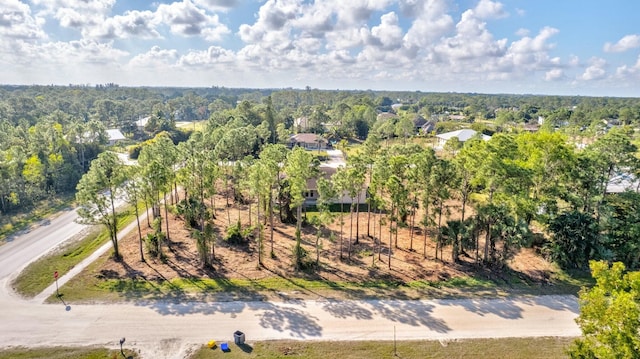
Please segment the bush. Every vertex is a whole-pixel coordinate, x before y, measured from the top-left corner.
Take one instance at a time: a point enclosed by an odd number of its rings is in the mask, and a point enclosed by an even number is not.
[[[224,239],[229,243],[235,245],[241,245],[247,243],[252,235],[253,229],[249,228],[242,229],[240,222],[234,224],[227,228],[227,233]]]

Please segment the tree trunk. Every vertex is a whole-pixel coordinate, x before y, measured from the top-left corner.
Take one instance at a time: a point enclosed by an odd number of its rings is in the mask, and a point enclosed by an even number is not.
[[[353,199],[352,197],[352,202],[350,208],[350,229],[348,245],[348,258],[350,261],[351,257],[352,246],[353,228]]]
[[[269,198],[270,206],[269,204],[270,230],[270,240],[271,248],[270,253],[271,257],[274,257],[274,229],[273,216],[274,218],[273,209],[273,202],[272,193],[270,190]]]
[[[388,268],[391,269],[392,247],[392,231],[393,233],[392,226],[393,222],[390,216],[389,223],[389,244],[388,263]],[[394,207],[392,203],[391,212],[390,211],[392,217],[394,212]]]
[[[258,265],[261,266],[263,265],[262,258],[262,249],[263,245],[262,240],[263,240],[262,235],[262,226],[260,220],[260,198],[258,195],[257,215],[256,224],[257,222],[258,232]]]
[[[438,249],[442,246],[441,241],[442,240],[441,235],[441,224],[443,205],[444,201],[440,201],[439,206],[438,223],[437,227],[436,252],[436,261],[438,258]],[[440,259],[443,260],[443,258]]]
[[[166,240],[168,241],[170,240],[169,227],[168,210],[168,206],[166,202],[166,191],[164,194],[165,202],[164,206],[165,212],[165,217],[166,235]]]
[[[301,264],[301,252],[300,254],[301,248],[301,233],[302,211],[302,207],[301,205],[297,207],[297,215],[296,234],[295,257],[295,270],[296,274],[297,274]]]
[[[356,210],[356,236],[354,244],[359,244],[359,210],[360,206],[359,201],[359,193],[357,197]]]
[[[137,223],[137,227],[139,236],[139,247],[141,259],[141,262],[145,262],[144,254],[143,249],[143,243],[139,218],[139,213],[137,203],[134,206],[135,210],[135,214]]]
[[[370,229],[371,211],[371,198],[368,199],[367,214],[367,237],[371,237],[370,233]],[[375,225],[374,227],[374,233],[375,231]],[[374,235],[375,237],[375,234]]]
[[[117,219],[115,207],[115,198],[114,200],[115,195],[114,193],[115,189],[110,189],[110,196],[112,216],[112,236],[111,234],[114,251],[114,256],[116,260],[120,260],[120,255],[118,246],[117,231]]]
[[[414,195],[414,202],[413,201],[411,211],[410,231],[410,246],[409,250],[413,252],[413,241],[414,233],[415,217],[416,209],[414,203],[416,203],[417,199]]]
[[[341,201],[340,221],[340,259],[343,259],[343,220],[344,204],[342,200]]]
[[[381,256],[382,236],[382,209],[379,209],[378,212],[378,247],[379,245],[378,252],[378,258],[381,262]]]

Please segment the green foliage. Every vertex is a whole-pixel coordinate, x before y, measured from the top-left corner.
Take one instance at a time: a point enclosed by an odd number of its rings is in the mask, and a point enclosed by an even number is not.
[[[586,269],[591,259],[601,259],[604,254],[602,245],[599,239],[597,225],[595,218],[588,214],[577,211],[571,211],[562,214],[550,221],[549,229],[553,234],[552,240],[547,247],[551,259],[563,268],[579,268]]]
[[[241,224],[238,222],[229,226],[227,229],[226,235],[224,239],[230,244],[235,245],[242,245],[247,243],[247,242],[252,236],[253,228],[248,228],[242,229]]]
[[[603,359],[614,358],[631,359],[640,357],[640,335],[638,335],[640,328],[640,272],[627,272],[624,264],[617,262],[610,265],[605,262],[591,261],[590,267],[597,284],[591,289],[583,288],[579,294],[580,314],[577,320],[582,332],[582,337],[574,342],[568,352],[571,358],[596,358]]]
[[[201,221],[208,219],[208,216],[205,204],[198,199],[191,197],[186,198],[188,199],[183,199],[177,204],[176,208],[179,215],[183,216],[186,224],[191,228],[198,229],[202,230],[201,225]]]
[[[153,233],[148,233],[145,239],[147,246],[148,253],[154,258],[159,258],[163,259],[164,255],[162,251],[162,243],[165,241],[166,237],[161,231],[162,221],[162,217],[158,217],[153,220],[152,227],[154,231]]]

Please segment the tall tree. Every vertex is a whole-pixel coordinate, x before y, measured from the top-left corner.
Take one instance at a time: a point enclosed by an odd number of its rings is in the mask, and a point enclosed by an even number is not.
[[[284,145],[280,144],[271,144],[264,147],[260,154],[260,159],[265,164],[268,171],[269,172],[270,186],[268,201],[268,213],[270,224],[270,246],[271,244],[270,254],[273,258],[274,254],[274,209],[274,190],[276,189],[280,190],[282,188],[281,183],[281,165],[285,163],[288,151]],[[278,193],[275,198],[279,198],[281,193]],[[280,213],[280,218],[282,218],[282,213]],[[280,206],[278,211],[281,211]]]
[[[81,179],[77,187],[76,199],[79,205],[78,215],[84,223],[97,224],[103,224],[108,230],[109,234],[114,250],[113,258],[120,261],[121,257],[118,247],[116,205],[115,200],[119,189],[125,179],[125,172],[123,169],[123,165],[116,154],[112,152],[104,152],[97,157],[92,163],[89,170]]]
[[[141,177],[140,179],[141,170],[138,164],[127,168],[126,173],[127,180],[124,183],[123,190],[124,188],[124,197],[129,204],[133,206],[135,212],[137,227],[139,238],[139,249],[141,262],[145,262],[143,247],[143,240],[141,232],[140,220],[140,216],[138,208],[139,203],[143,196],[141,185]]]
[[[304,253],[301,245],[302,206],[304,205],[305,198],[304,194],[308,189],[307,180],[315,176],[315,170],[312,165],[313,159],[313,155],[309,152],[297,146],[288,154],[285,168],[285,172],[289,181],[291,200],[291,208],[296,208],[296,242],[294,250],[294,265],[297,272],[301,267]]]

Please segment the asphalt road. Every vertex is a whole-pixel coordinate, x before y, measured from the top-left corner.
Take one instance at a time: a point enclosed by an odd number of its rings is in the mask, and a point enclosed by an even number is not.
[[[41,221],[34,229],[24,231],[20,234],[9,237],[6,244],[0,245],[0,280],[9,276],[19,273],[25,266],[59,245],[88,228],[88,226],[76,223],[77,213],[75,209],[70,209],[60,214],[53,219]]]
[[[147,302],[134,300],[125,304],[68,304],[61,301],[56,304],[43,304],[42,300],[52,289],[33,300],[25,300],[17,297],[9,288],[9,280],[30,262],[65,240],[79,233],[85,227],[74,222],[74,211],[69,211],[0,247],[0,347],[21,346],[97,345],[115,348],[119,347],[119,338],[126,337],[125,347],[139,349],[144,358],[182,358],[192,349],[212,339],[219,341],[233,341],[233,331],[240,330],[245,333],[248,345],[257,340],[280,339],[311,340],[393,340],[394,326],[398,340],[421,339],[442,339],[556,336],[577,336],[581,333],[574,320],[578,314],[577,298],[571,296],[550,296],[490,299],[399,301],[386,300],[370,301],[330,301],[236,302]],[[89,260],[75,269],[80,270]]]

